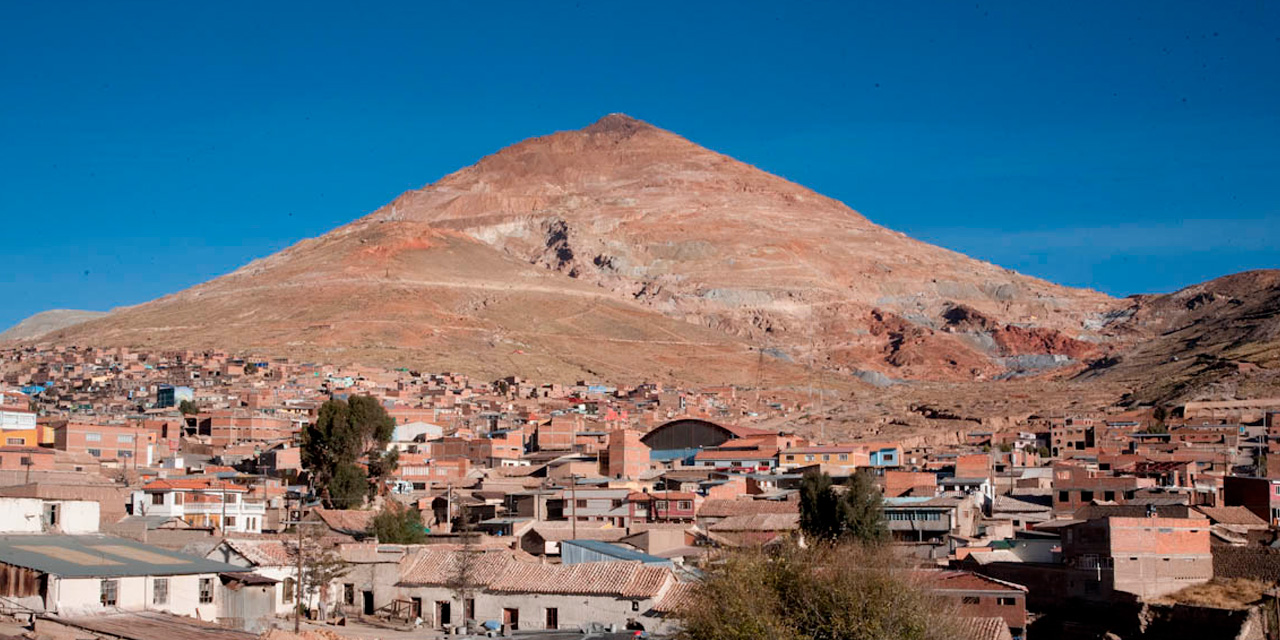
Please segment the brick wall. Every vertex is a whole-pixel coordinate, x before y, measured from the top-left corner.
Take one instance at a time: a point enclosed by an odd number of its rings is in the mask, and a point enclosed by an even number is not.
[[[1213,548],[1213,564],[1214,576],[1218,578],[1247,578],[1273,582],[1280,581],[1280,550],[1264,547],[1224,547]]]

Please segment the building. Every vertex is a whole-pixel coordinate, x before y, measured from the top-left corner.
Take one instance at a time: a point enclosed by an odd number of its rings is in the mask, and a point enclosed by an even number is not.
[[[649,448],[643,443],[639,432],[627,429],[620,429],[610,432],[608,444],[601,461],[602,469],[608,477],[623,479],[638,479],[642,473],[648,470],[650,465]]]
[[[150,466],[159,460],[155,433],[147,429],[121,425],[100,425],[70,422],[55,427],[53,448],[74,453],[81,453],[100,459],[132,463],[132,466]]]
[[[0,583],[0,598],[32,611],[68,615],[85,615],[117,611],[158,611],[210,620],[217,620],[220,586],[219,573],[239,569],[231,565],[185,555],[125,539],[102,535],[74,535],[37,534],[33,535],[0,535],[0,568],[7,576]]]
[[[191,387],[162,384],[157,387],[155,407],[160,408],[172,408],[180,406],[183,401],[194,402],[194,391]]]
[[[1260,518],[1274,526],[1280,523],[1280,478],[1264,478],[1228,476],[1224,479],[1224,506],[1243,506]]]
[[[1065,527],[1062,533],[1062,558],[1064,563],[1078,570],[1083,596],[1087,598],[1109,599],[1113,592],[1123,592],[1144,600],[1158,597],[1210,580],[1213,576],[1213,559],[1210,547],[1210,521],[1204,518],[1112,517],[1094,519]]]
[[[815,446],[786,448],[779,452],[779,467],[786,469],[819,465],[821,470],[835,476],[847,476],[856,472],[858,468],[870,466],[870,456],[868,451],[858,445],[834,445],[830,446]]]
[[[156,480],[146,485],[133,496],[133,513],[138,515],[181,518],[192,526],[217,528],[225,533],[261,533],[266,513],[265,503],[245,500],[246,488],[219,481],[200,478],[175,478]]]
[[[951,571],[923,571],[920,576],[925,587],[932,593],[950,599],[957,607],[957,614],[964,618],[1000,618],[1014,638],[1025,637],[1028,624],[1026,597],[1029,590],[1024,586],[967,571]]]

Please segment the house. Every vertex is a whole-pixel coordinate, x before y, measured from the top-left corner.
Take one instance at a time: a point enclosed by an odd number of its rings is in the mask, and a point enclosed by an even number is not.
[[[821,470],[835,476],[847,476],[856,472],[859,467],[870,466],[870,454],[862,447],[855,445],[835,445],[831,446],[812,446],[788,448],[779,452],[779,466],[787,470],[805,466],[819,465]]]
[[[957,607],[957,616],[964,618],[997,618],[1003,621],[1013,638],[1025,637],[1028,624],[1026,597],[1028,592],[1028,587],[967,571],[947,570],[920,572],[919,576],[924,587],[934,594],[942,596],[954,602]]]
[[[99,531],[99,503],[86,500],[46,500],[38,498],[18,497],[0,497],[0,534],[33,534],[48,533],[81,534],[95,533]]]
[[[1123,592],[1144,600],[1158,597],[1210,580],[1213,576],[1213,559],[1210,547],[1210,521],[1204,518],[1150,517],[1104,517],[1076,523],[1065,527],[1062,533],[1062,558],[1064,563],[1080,571],[1079,581],[1085,598],[1109,598],[1113,592]]]
[[[970,497],[942,496],[915,496],[884,498],[883,504],[887,525],[894,542],[906,544],[943,545],[951,535],[972,536],[977,532],[977,517],[981,513],[976,494]]]
[[[295,607],[296,597],[296,556],[291,552],[297,547],[296,543],[288,544],[282,540],[225,538],[203,556],[207,559],[240,567],[239,571],[251,573],[274,580],[271,599],[273,615],[290,613]]]
[[[399,563],[395,584],[374,584],[373,603],[407,602],[432,628],[451,629],[461,625],[464,619],[476,622],[494,621],[511,630],[538,630],[571,629],[594,623],[622,626],[629,621],[639,621],[647,630],[662,631],[670,626],[654,608],[677,582],[670,568],[633,561],[588,562],[577,564],[546,564],[524,561],[508,551],[471,552],[424,547]],[[471,588],[464,597],[451,587],[463,566],[471,577]]]
[[[1280,524],[1280,478],[1263,478],[1228,476],[1224,480],[1224,505],[1229,506],[1243,506],[1260,518],[1274,526]]]
[[[266,511],[264,502],[244,500],[247,488],[220,481],[203,478],[168,478],[152,481],[133,495],[133,514],[181,518],[195,526],[215,527],[226,533],[261,533]]]
[[[84,615],[115,611],[159,611],[209,620],[217,620],[220,586],[219,573],[239,571],[235,566],[178,553],[121,538],[103,535],[36,534],[32,535],[0,535],[0,567],[10,578],[0,582],[0,597],[33,611],[72,615]]]

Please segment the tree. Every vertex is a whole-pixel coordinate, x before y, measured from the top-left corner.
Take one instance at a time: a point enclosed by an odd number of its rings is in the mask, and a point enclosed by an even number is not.
[[[319,526],[305,526],[312,523],[298,523],[293,526],[303,526],[300,546],[296,544],[289,547],[294,564],[299,563],[297,553],[302,553],[300,583],[304,601],[317,597],[322,617],[327,617],[329,586],[335,581],[345,576],[351,571],[351,567],[341,556],[333,542],[325,538],[326,528]],[[304,602],[297,602],[298,607],[304,606]]]
[[[363,503],[364,496],[375,489],[368,484],[369,473],[357,466],[357,461],[364,457],[375,479],[380,480],[393,473],[397,462],[396,454],[386,450],[394,429],[394,421],[376,399],[370,396],[353,396],[348,400],[330,399],[321,406],[316,421],[303,432],[302,462],[310,475],[311,485],[318,490],[327,505],[335,506],[340,502],[346,505],[358,506]],[[359,478],[359,492],[353,491]]]
[[[326,488],[327,502],[332,508],[341,509],[355,509],[363,505],[368,491],[369,483],[367,473],[359,466],[352,463],[343,463],[338,466]]]
[[[369,532],[379,543],[388,544],[419,544],[426,540],[425,528],[420,512],[413,508],[388,499],[379,513],[371,521]]]
[[[816,542],[856,541],[866,543],[879,543],[888,539],[888,530],[885,522],[881,495],[869,473],[861,470],[852,476],[849,486],[843,491],[836,487],[827,473],[814,471],[806,474],[802,479],[800,498],[800,526],[802,531]]]
[[[244,365],[243,369],[244,375],[253,375],[258,372],[259,368],[255,363],[249,362]]]
[[[448,573],[445,586],[451,591],[462,608],[462,616],[465,634],[471,632],[472,607],[468,605],[473,601],[475,590],[480,588],[478,576],[484,551],[476,546],[476,535],[471,531],[469,509],[462,504],[460,517],[461,527],[459,532],[464,547],[456,553],[452,554],[453,564]]]
[[[194,415],[199,413],[199,408],[197,404],[190,400],[183,399],[178,406],[178,410],[184,415]]]
[[[912,578],[912,574],[901,569],[886,546],[840,545],[820,545],[806,549],[788,545],[771,556],[759,550],[734,552],[710,566],[706,575],[695,586],[687,605],[675,613],[682,625],[678,640],[935,640],[959,637],[951,605]]]

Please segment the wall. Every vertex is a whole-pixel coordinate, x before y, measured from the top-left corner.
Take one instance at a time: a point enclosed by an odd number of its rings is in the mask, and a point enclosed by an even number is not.
[[[116,609],[130,611],[156,610],[183,616],[189,616],[208,621],[216,620],[218,603],[222,589],[220,582],[215,574],[194,574],[169,577],[169,596],[167,605],[152,605],[153,585],[154,577],[138,576],[111,578],[118,581],[117,602]],[[73,615],[98,613],[108,610],[101,605],[101,578],[59,578],[51,575],[49,591],[53,604],[48,608],[61,614]],[[212,579],[214,584],[214,603],[199,604],[199,582],[202,577]]]

